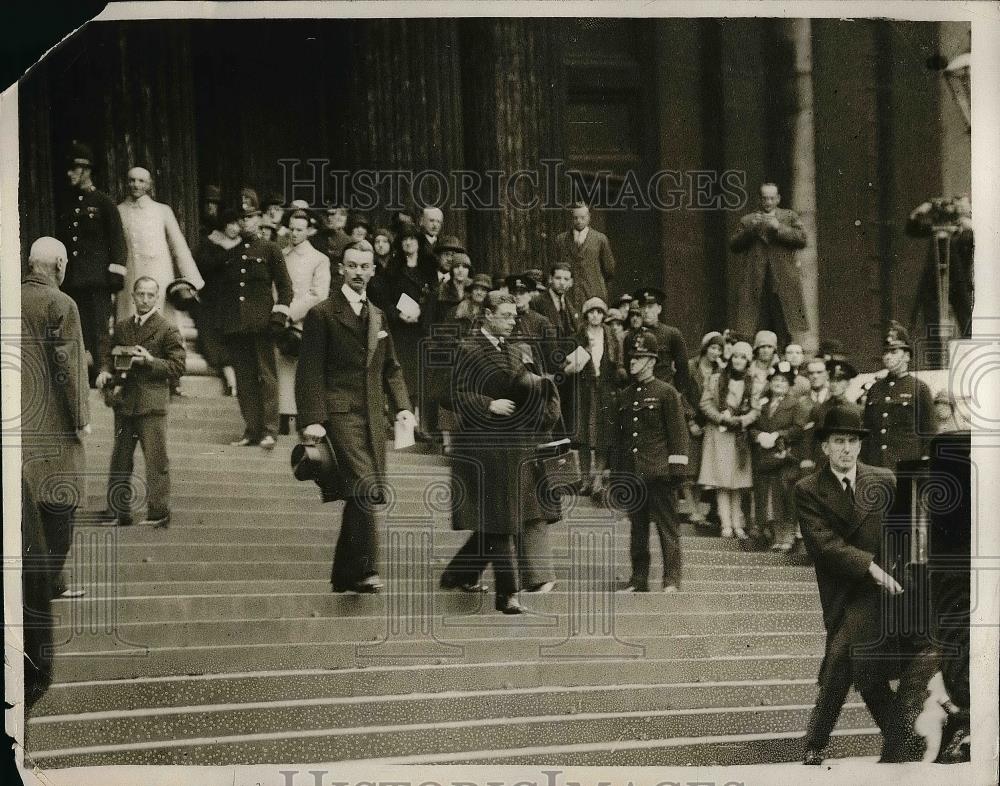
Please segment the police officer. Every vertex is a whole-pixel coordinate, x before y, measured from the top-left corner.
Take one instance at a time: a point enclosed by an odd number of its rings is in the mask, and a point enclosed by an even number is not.
[[[77,304],[87,356],[89,381],[92,388],[108,343],[112,296],[123,288],[126,271],[127,249],[119,211],[110,197],[96,188],[91,179],[93,155],[88,146],[73,142],[68,162],[67,176],[70,187],[67,200],[60,215],[57,236],[67,248],[68,262],[62,288]]]
[[[689,378],[687,350],[683,336],[677,328],[663,323],[660,319],[665,293],[658,288],[649,287],[638,290],[634,295],[634,301],[639,303],[643,318],[643,326],[655,335],[660,354],[653,373],[657,378],[672,384],[679,390],[687,390],[690,383]],[[629,353],[626,349],[626,360]]]
[[[508,292],[514,296],[517,312],[514,330],[511,336],[511,342],[516,344],[524,340],[531,350],[537,374],[554,373],[555,368],[553,354],[557,347],[555,340],[556,329],[548,318],[530,307],[531,302],[537,291],[537,281],[526,273],[508,275],[506,282]]]
[[[260,238],[258,232],[261,214],[256,193],[244,188],[240,213],[241,241],[226,253],[215,256],[203,272],[207,279],[214,280],[214,290],[218,292],[218,319],[236,376],[238,401],[246,425],[242,438],[232,443],[235,447],[257,444],[268,451],[275,446],[279,423],[274,337],[285,328],[293,291],[282,253],[275,243]],[[277,291],[276,301],[271,288]]]
[[[887,373],[884,378],[876,380],[868,390],[864,414],[864,426],[869,432],[863,443],[861,461],[895,471],[899,461],[919,459],[927,455],[929,442],[935,431],[933,396],[927,384],[919,380],[908,371],[913,351],[907,330],[898,322],[891,322],[884,341],[882,360]]]
[[[684,481],[688,462],[688,434],[681,397],[673,386],[655,377],[654,370],[660,348],[652,331],[643,331],[636,338],[629,363],[632,384],[621,394],[618,416],[619,440],[612,452],[612,501],[621,504],[625,501],[631,523],[630,550],[632,576],[621,592],[649,592],[649,524],[654,523],[663,553],[663,592],[677,592],[681,578],[681,555],[675,499],[677,487]]]

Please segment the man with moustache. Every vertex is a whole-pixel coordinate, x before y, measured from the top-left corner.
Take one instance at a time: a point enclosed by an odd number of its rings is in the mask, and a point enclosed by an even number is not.
[[[347,247],[343,255],[344,284],[306,314],[295,382],[297,417],[305,443],[314,443],[328,435],[347,494],[331,572],[331,583],[333,592],[378,593],[384,585],[378,575],[379,541],[371,508],[382,501],[381,485],[386,471],[386,444],[388,437],[384,411],[388,407],[398,421],[415,423],[408,394],[384,312],[368,301],[366,289],[375,271],[372,247],[366,242]]]
[[[828,462],[823,468],[799,481],[795,488],[795,505],[807,551],[814,563],[827,635],[825,654],[818,679],[819,690],[806,732],[804,764],[821,765],[824,751],[852,684],[856,687],[884,736],[881,762],[899,761],[901,753],[900,702],[888,683],[892,675],[894,644],[881,625],[886,613],[884,597],[899,595],[903,590],[895,575],[903,566],[903,559],[886,545],[893,542],[885,537],[886,518],[895,492],[895,479],[890,471],[858,462],[862,439],[868,434],[856,412],[841,406],[830,408],[817,433]]]

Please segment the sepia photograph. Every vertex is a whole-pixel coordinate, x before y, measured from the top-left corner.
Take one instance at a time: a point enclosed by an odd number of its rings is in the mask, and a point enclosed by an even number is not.
[[[1000,205],[999,3],[114,2],[52,47],[0,96],[2,429],[6,729],[23,783],[274,786],[682,784],[997,782],[997,490]]]

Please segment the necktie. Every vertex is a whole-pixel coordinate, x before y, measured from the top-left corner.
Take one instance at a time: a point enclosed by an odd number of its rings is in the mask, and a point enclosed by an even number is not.
[[[844,489],[847,495],[853,500],[853,496],[854,497],[850,479],[846,477],[843,479]]]
[[[366,299],[360,300],[360,305],[359,316],[362,321],[366,322],[368,319],[368,303]]]

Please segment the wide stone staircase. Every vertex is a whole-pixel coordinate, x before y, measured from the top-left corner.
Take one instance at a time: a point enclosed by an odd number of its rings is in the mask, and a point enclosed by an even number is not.
[[[813,570],[802,557],[740,552],[735,543],[684,531],[684,583],[680,594],[615,595],[614,582],[628,577],[628,520],[580,498],[565,500],[565,520],[552,528],[559,582],[554,593],[521,597],[533,614],[510,618],[493,611],[492,599],[437,589],[441,569],[468,535],[450,530],[448,462],[442,456],[410,451],[389,452],[389,504],[379,515],[385,592],[379,596],[334,595],[327,584],[341,503],[322,504],[314,484],[295,482],[287,461],[295,438],[283,436],[274,452],[227,446],[242,430],[235,399],[205,396],[174,399],[169,417],[173,520],[168,530],[102,528],[81,514],[70,559],[74,583],[87,589],[84,598],[56,601],[56,682],[35,708],[27,726],[26,759],[43,769],[90,765],[308,763],[360,760],[405,763],[624,765],[730,764],[796,761],[812,701],[824,637]],[[879,736],[865,707],[852,692],[831,742],[829,757],[877,755]],[[89,511],[101,510],[111,445],[111,413],[93,399],[93,435],[88,439]],[[658,548],[653,538],[653,583],[659,578]]]

